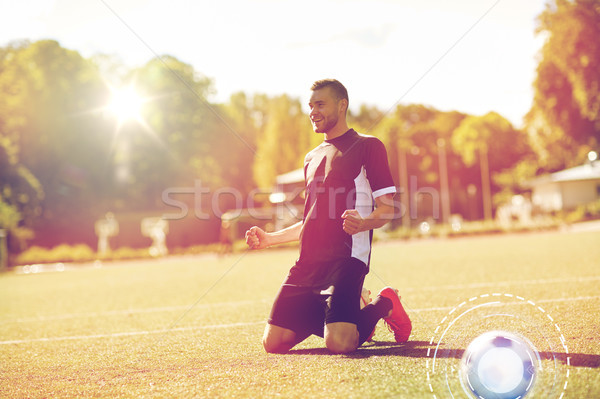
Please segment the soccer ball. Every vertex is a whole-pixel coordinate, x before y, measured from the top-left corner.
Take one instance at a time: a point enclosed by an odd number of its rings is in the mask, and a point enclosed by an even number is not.
[[[539,355],[531,343],[524,338],[513,333],[501,331],[491,331],[483,334],[474,339],[468,346],[461,360],[460,371],[460,379],[465,392],[473,394],[478,398],[495,398],[499,399],[522,398],[530,391],[533,386],[539,361]]]

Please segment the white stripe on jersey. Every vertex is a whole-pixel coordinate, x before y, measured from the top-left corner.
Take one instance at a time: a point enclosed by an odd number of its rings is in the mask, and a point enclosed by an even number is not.
[[[364,166],[362,166],[359,174],[354,180],[356,195],[355,209],[357,210],[360,216],[364,218],[371,214],[374,208],[373,199],[373,194],[368,180],[366,176],[366,171]],[[363,231],[356,234],[352,235],[352,247],[351,256],[360,260],[368,265],[371,246],[369,231]]]
[[[396,192],[396,188],[393,186],[389,187],[388,187],[377,190],[376,191],[372,193],[373,197],[373,198],[377,198],[383,195],[388,194],[395,194]]]

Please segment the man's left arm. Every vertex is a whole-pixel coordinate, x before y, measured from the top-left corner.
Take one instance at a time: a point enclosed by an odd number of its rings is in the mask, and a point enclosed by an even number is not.
[[[366,231],[382,227],[387,223],[394,218],[394,212],[395,208],[393,198],[393,194],[385,194],[375,198],[376,207],[371,214],[364,218],[362,218],[356,209],[351,209],[347,210],[342,214],[343,224],[343,229],[347,234],[352,235],[356,234],[362,231]]]

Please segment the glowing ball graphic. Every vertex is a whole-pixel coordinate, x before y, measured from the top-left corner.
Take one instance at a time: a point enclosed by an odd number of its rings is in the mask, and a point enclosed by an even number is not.
[[[474,339],[468,346],[461,360],[460,379],[465,391],[479,398],[495,398],[499,399],[522,398],[529,392],[533,386],[539,361],[539,355],[531,343],[524,338],[510,332],[498,331],[491,331],[483,334]]]

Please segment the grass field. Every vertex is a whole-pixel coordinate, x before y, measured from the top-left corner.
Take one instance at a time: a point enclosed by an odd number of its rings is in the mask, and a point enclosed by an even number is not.
[[[271,302],[297,253],[291,249],[241,253],[225,256],[186,257],[69,268],[64,271],[32,274],[5,273],[0,276],[0,398],[35,397],[377,397],[426,398],[465,397],[457,378],[457,364],[469,340],[488,329],[506,329],[526,336],[540,352],[538,376],[531,397],[566,398],[600,397],[600,292],[600,232],[547,233],[408,242],[384,242],[376,244],[365,286],[375,293],[388,284],[398,288],[414,325],[410,342],[397,346],[381,321],[372,342],[349,355],[330,355],[319,337],[311,337],[286,355],[265,354],[260,342]]]

